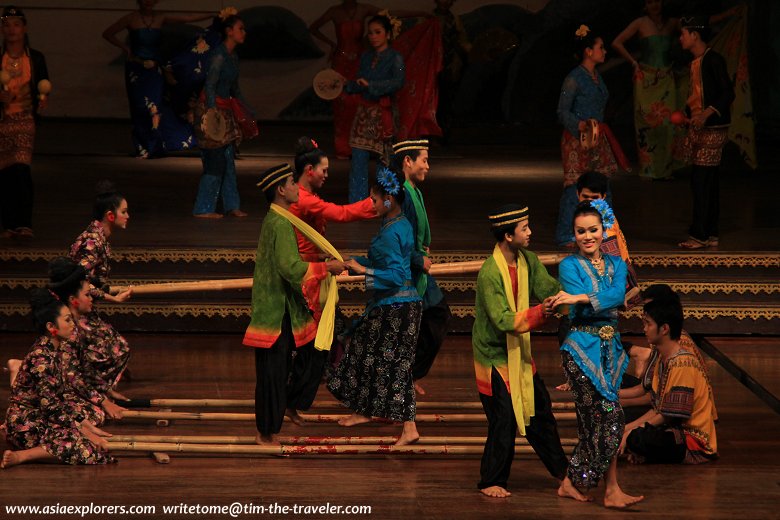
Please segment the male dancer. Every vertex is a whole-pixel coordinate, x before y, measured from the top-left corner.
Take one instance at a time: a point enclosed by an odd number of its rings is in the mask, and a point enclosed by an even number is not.
[[[262,224],[257,251],[253,285],[251,322],[245,334],[243,344],[255,348],[256,383],[255,406],[258,444],[276,444],[275,435],[280,431],[285,414],[298,423],[301,419],[296,410],[306,410],[311,406],[321,380],[325,359],[313,348],[318,326],[308,308],[307,301],[318,301],[320,284],[329,274],[340,274],[344,269],[344,262],[333,260],[322,262],[304,262],[299,255],[293,222],[298,219],[289,213],[289,207],[298,200],[298,188],[294,181],[292,168],[286,163],[265,171],[258,185],[264,193],[271,207]],[[294,361],[288,362],[293,352],[297,352]]]
[[[404,186],[406,194],[402,208],[403,213],[412,226],[415,238],[415,250],[412,254],[411,265],[413,280],[423,301],[423,312],[412,371],[416,389],[419,394],[424,395],[426,391],[416,382],[427,375],[443,342],[447,332],[447,323],[451,316],[450,309],[436,281],[429,273],[431,265],[430,254],[431,232],[423,197],[418,185],[424,182],[429,169],[428,158],[428,139],[402,141],[394,145],[392,164],[395,170],[403,172],[406,180]]]
[[[512,495],[506,488],[514,453],[517,430],[526,437],[552,476],[563,482],[568,466],[568,461],[562,448],[549,394],[542,379],[537,372],[531,355],[530,330],[539,327],[552,311],[548,302],[560,289],[558,281],[549,275],[535,254],[526,249],[530,242],[528,207],[512,204],[497,209],[489,217],[496,244],[492,256],[486,259],[478,275],[475,307],[476,315],[472,333],[474,363],[480,400],[488,420],[488,436],[481,464],[481,479],[477,487],[488,497],[504,498]],[[557,494],[581,501],[589,500],[572,486],[564,487],[562,482]],[[529,308],[529,298],[531,294],[544,303]]]

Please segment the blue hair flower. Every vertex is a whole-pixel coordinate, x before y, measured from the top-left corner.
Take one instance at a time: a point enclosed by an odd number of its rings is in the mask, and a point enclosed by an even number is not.
[[[603,228],[606,230],[611,229],[615,223],[615,219],[614,212],[606,201],[602,199],[598,199],[596,200],[591,200],[590,205],[600,213],[602,220]]]
[[[377,182],[384,190],[387,193],[394,196],[399,194],[400,188],[400,184],[395,173],[386,167],[382,166],[377,170]]]

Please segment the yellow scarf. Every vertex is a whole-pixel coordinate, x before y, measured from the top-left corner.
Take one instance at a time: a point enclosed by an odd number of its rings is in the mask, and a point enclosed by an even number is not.
[[[520,435],[525,435],[525,427],[529,425],[531,417],[535,416],[533,381],[533,374],[530,336],[529,332],[518,334],[513,332],[506,334],[506,338],[508,357],[508,368],[511,399]],[[516,262],[518,285],[517,298],[512,298],[513,293],[511,279],[507,262],[500,248],[496,245],[493,252],[493,257],[501,274],[505,293],[511,310],[516,313],[525,311],[529,308],[528,299],[528,269],[526,261],[522,253],[518,252]]]
[[[315,339],[315,348],[319,350],[330,350],[333,339],[335,324],[335,310],[339,299],[336,278],[329,273],[322,281],[320,287],[320,305],[323,310]],[[272,203],[270,209],[285,218],[294,226],[308,239],[323,252],[338,260],[343,261],[342,257],[332,244],[316,230],[287,210],[277,205]]]

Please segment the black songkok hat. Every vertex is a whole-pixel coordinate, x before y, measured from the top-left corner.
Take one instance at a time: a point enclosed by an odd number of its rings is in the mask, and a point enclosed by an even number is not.
[[[282,181],[288,177],[293,175],[293,170],[289,164],[285,163],[280,165],[275,166],[267,170],[262,174],[261,179],[256,185],[264,192],[276,185],[278,182]]]
[[[492,227],[496,228],[520,222],[529,218],[529,212],[528,207],[517,204],[510,204],[501,207],[493,211],[488,217]]]
[[[26,18],[23,11],[19,8],[11,5],[12,6],[7,6],[3,8],[2,15],[0,15],[0,18],[4,19],[9,18],[15,17],[20,18],[26,23]]]
[[[429,150],[429,141],[426,139],[419,139],[417,140],[407,140],[399,142],[393,145],[393,154],[397,154],[414,150]]]

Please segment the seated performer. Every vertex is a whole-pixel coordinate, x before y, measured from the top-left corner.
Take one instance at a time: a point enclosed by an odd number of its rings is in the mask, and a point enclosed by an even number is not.
[[[106,452],[108,447],[103,437],[110,435],[98,428],[86,418],[63,378],[62,367],[67,363],[63,355],[70,353],[65,346],[75,327],[70,311],[53,292],[38,288],[33,294],[31,302],[34,325],[40,336],[22,362],[11,391],[5,422],[6,441],[12,449],[4,451],[0,467],[6,469],[19,464],[36,461],[56,461],[69,464],[101,464],[114,461]]]
[[[648,341],[655,345],[659,355],[658,359],[654,365],[651,383],[652,409],[636,420],[626,425],[621,444],[621,451],[626,450],[632,462],[700,464],[717,459],[717,440],[715,426],[716,414],[711,386],[706,372],[696,355],[682,348],[679,341],[683,320],[682,306],[672,300],[654,300],[644,305],[644,331]]]
[[[299,200],[290,206],[290,212],[295,215],[315,229],[320,234],[324,235],[327,222],[349,222],[372,218],[376,216],[372,200],[368,198],[354,204],[338,205],[324,201],[315,193],[323,186],[329,175],[329,161],[325,152],[317,146],[315,141],[307,137],[301,137],[298,142],[295,160],[295,172],[294,177],[298,185]],[[301,233],[296,230],[299,251],[304,261],[318,261],[320,252],[318,248]]]
[[[290,206],[298,200],[298,187],[293,178],[293,170],[287,163],[264,171],[259,185],[271,207],[263,221],[257,250],[252,297],[251,322],[244,336],[243,344],[255,348],[256,387],[255,394],[255,407],[258,444],[278,444],[274,437],[281,429],[285,414],[296,422],[302,422],[297,410],[307,410],[314,400],[324,369],[325,357],[315,350],[314,340],[318,332],[318,326],[307,302],[319,302],[320,284],[329,274],[340,274],[344,269],[344,263],[335,259],[322,262],[304,262],[298,251],[294,227],[303,231],[302,226],[311,229],[289,212]]]
[[[500,207],[489,216],[496,243],[492,256],[485,261],[478,275],[475,308],[476,314],[472,332],[474,363],[480,397],[488,422],[488,435],[481,465],[481,479],[477,487],[487,496],[501,498],[511,495],[506,488],[515,448],[515,437],[518,430],[526,437],[552,476],[561,481],[565,478],[568,461],[562,448],[549,394],[542,379],[537,372],[531,355],[530,330],[540,326],[551,312],[547,299],[558,293],[561,285],[550,276],[535,254],[527,249],[531,236],[528,208],[514,204]],[[561,485],[559,495],[582,501],[589,500],[574,488]],[[530,294],[546,302],[529,308]]]
[[[429,170],[428,139],[400,141],[393,146],[393,168],[403,173],[405,178],[404,187],[405,195],[402,207],[404,215],[412,227],[415,245],[411,258],[412,278],[423,301],[423,312],[416,349],[413,375],[417,392],[424,395],[424,390],[417,382],[427,375],[433,364],[447,333],[447,324],[451,316],[450,309],[435,279],[429,273],[431,265],[430,255],[431,231],[423,197],[418,185],[424,182]]]
[[[104,300],[116,303],[126,302],[131,296],[132,289],[125,290],[115,295],[111,294],[109,283],[111,252],[110,238],[116,230],[125,230],[129,221],[128,204],[124,196],[118,193],[114,185],[107,181],[101,181],[96,188],[98,193],[93,208],[93,220],[86,229],[79,235],[71,246],[69,255],[72,260],[83,267],[86,272],[90,286],[90,294],[93,300]],[[79,317],[79,329],[84,335],[83,341],[87,348],[84,361],[90,366],[90,371],[94,376],[96,385],[115,399],[128,400],[125,396],[117,392],[115,388],[125,371],[130,358],[130,348],[128,342],[113,326],[103,319],[96,308],[92,307],[89,312]]]
[[[414,248],[412,230],[401,210],[405,192],[402,186],[403,176],[386,168],[381,168],[371,192],[374,208],[382,219],[381,231],[372,239],[368,257],[351,258],[346,264],[353,273],[366,275],[366,288],[374,292],[364,313],[349,335],[350,340],[342,359],[328,381],[328,390],[354,413],[338,423],[344,426],[350,426],[371,421],[372,416],[403,422],[403,431],[395,445],[404,445],[416,442],[420,438],[415,424],[416,404],[412,371],[421,315],[420,299],[413,285],[410,264],[410,257]]]

